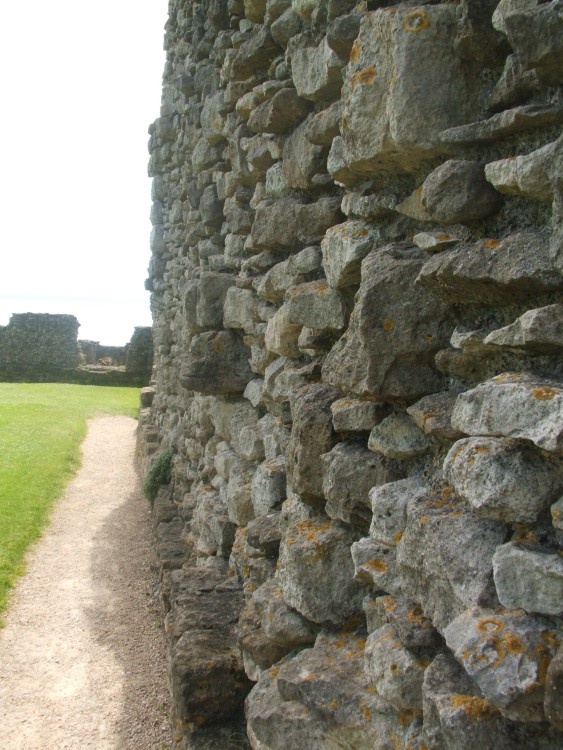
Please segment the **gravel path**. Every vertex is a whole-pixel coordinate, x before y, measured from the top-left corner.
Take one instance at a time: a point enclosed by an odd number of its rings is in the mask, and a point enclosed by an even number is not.
[[[165,649],[159,611],[153,595],[154,569],[146,500],[142,496],[134,468],[135,420],[122,416],[91,419],[83,448],[83,465],[54,510],[50,527],[28,558],[28,573],[20,580],[6,618],[6,627],[0,633],[0,747],[4,750],[167,750],[172,746],[168,720],[169,702],[166,684]]]

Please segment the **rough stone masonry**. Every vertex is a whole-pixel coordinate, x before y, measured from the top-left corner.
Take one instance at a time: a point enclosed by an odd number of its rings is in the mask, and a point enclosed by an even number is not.
[[[139,441],[146,466],[165,447],[173,450],[173,478],[154,503],[178,750],[424,750],[553,750],[563,748],[563,365],[563,0],[475,0],[402,2],[367,0],[171,0],[165,40],[167,54],[160,116],[150,128],[150,174],[153,178],[152,255],[147,285],[153,294],[155,389],[145,392]]]

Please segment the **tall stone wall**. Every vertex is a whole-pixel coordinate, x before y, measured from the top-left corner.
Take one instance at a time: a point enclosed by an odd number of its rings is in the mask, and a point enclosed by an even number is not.
[[[170,0],[161,116],[150,129],[150,173],[153,178],[151,288],[155,347],[154,399],[142,412],[141,448],[147,458],[167,446],[174,452],[173,479],[155,501],[154,516],[160,554],[178,748],[237,748],[259,750],[559,748],[563,745],[562,557],[563,457],[563,175],[563,1],[461,0],[454,2],[356,2],[352,0]]]
[[[23,313],[12,315],[7,326],[0,327],[0,368],[31,368],[75,369],[79,362],[79,350],[77,340],[79,324],[75,316],[69,315]]]

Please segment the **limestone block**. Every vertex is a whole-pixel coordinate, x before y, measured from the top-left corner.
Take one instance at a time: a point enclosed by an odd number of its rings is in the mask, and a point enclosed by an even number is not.
[[[369,450],[379,453],[388,458],[399,459],[408,459],[423,455],[431,451],[434,444],[431,438],[426,435],[409,415],[403,412],[389,415],[373,428],[369,436],[368,445]]]
[[[256,423],[242,427],[236,436],[236,440],[233,441],[238,455],[243,459],[249,461],[261,461],[264,457],[264,449],[262,432],[260,428]]]
[[[498,606],[492,575],[492,558],[497,547],[506,541],[506,528],[504,524],[487,519],[481,519],[466,511],[463,505],[455,500],[451,488],[446,487],[441,491],[435,491],[424,497],[414,497],[408,502],[406,527],[397,549],[397,562],[401,585],[405,596],[420,604],[424,613],[440,632],[458,615],[468,607],[477,604],[481,606]]]
[[[231,470],[238,460],[236,454],[232,449],[227,442],[221,442],[217,447],[214,462],[215,469],[218,475],[224,479],[228,479]]]
[[[295,255],[291,256],[286,260],[273,266],[266,274],[259,279],[256,285],[256,290],[259,296],[271,302],[280,302],[289,288],[311,280],[311,277],[317,274],[321,267],[321,250],[317,247],[311,246],[305,248]]]
[[[371,519],[371,507],[368,495],[372,487],[393,481],[401,475],[401,468],[397,463],[383,459],[357,443],[339,443],[329,452],[321,456],[323,467],[323,491],[327,501],[324,511],[332,518],[366,529]]]
[[[563,613],[563,559],[557,550],[553,549],[510,542],[497,548],[493,560],[494,579],[499,599],[504,606],[510,608],[520,608],[530,612],[549,615],[557,615]]]
[[[308,114],[310,107],[306,101],[297,95],[296,91],[292,88],[283,88],[270,99],[262,103],[249,114],[248,127],[258,133],[272,133],[281,134],[293,130]]]
[[[522,348],[535,352],[549,352],[563,348],[563,304],[559,303],[527,311],[511,324],[502,328],[493,331],[487,335],[483,342],[486,345],[511,348]]]
[[[227,290],[223,307],[223,324],[225,328],[233,328],[244,329],[247,333],[253,328],[253,324],[258,321],[258,299],[256,294],[250,289],[243,289],[233,286]]]
[[[231,469],[229,476],[226,492],[226,501],[229,518],[238,526],[245,527],[254,517],[254,510],[252,502],[251,489],[251,485],[253,473],[250,467],[238,461]]]
[[[260,421],[260,425],[263,437],[265,456],[267,460],[273,460],[285,454],[286,449],[289,442],[291,431],[283,425],[281,419],[270,414],[266,414]]]
[[[361,276],[361,262],[374,247],[378,238],[376,232],[368,228],[363,222],[355,221],[349,221],[329,228],[321,243],[321,247],[323,258],[323,267],[328,282],[332,287],[339,288],[360,284]]]
[[[561,276],[551,263],[545,238],[530,232],[521,232],[499,240],[494,239],[482,240],[470,245],[459,245],[434,256],[424,264],[417,281],[439,299],[460,304],[481,304],[502,305],[524,302],[539,294],[560,289],[562,285]]]
[[[227,510],[218,493],[209,486],[203,486],[198,488],[195,507],[191,523],[191,531],[196,539],[196,545],[195,549],[198,556],[208,556],[215,555],[228,558],[234,539],[234,525],[228,517]]]
[[[190,344],[190,348],[180,370],[180,381],[187,390],[210,394],[221,394],[242,392],[253,375],[248,361],[249,351],[242,341],[230,330],[225,331],[209,332],[194,336]]]
[[[348,60],[355,40],[359,33],[361,16],[357,13],[350,13],[337,18],[327,27],[327,43],[337,54],[343,60]]]
[[[501,193],[525,196],[539,201],[551,203],[553,199],[553,187],[549,177],[549,166],[554,157],[556,143],[551,143],[531,153],[489,163],[485,168],[486,179]]]
[[[407,408],[407,412],[418,426],[427,434],[444,440],[456,440],[464,434],[452,427],[451,418],[457,395],[447,391],[439,393],[432,394],[423,398],[411,406]]]
[[[285,197],[289,192],[289,188],[283,175],[283,167],[281,162],[277,162],[266,171],[265,180],[266,197],[269,199]]]
[[[414,9],[402,8],[390,13],[385,9],[366,14],[362,18],[360,32],[351,52],[343,89],[344,111],[342,122],[342,139],[335,139],[329,160],[329,168],[334,179],[346,184],[392,169],[410,172],[418,168],[423,162],[444,152],[438,137],[441,130],[470,120],[477,112],[475,93],[469,68],[465,69],[454,49],[457,21],[455,8],[449,5],[435,6]]]
[[[266,69],[281,51],[267,29],[263,27],[256,33],[250,36],[238,49],[232,60],[227,56],[221,72],[222,79],[232,79],[236,81],[242,81],[252,77],[257,71]]]
[[[308,137],[309,131],[309,121],[306,120],[289,135],[285,141],[283,149],[283,158],[282,165],[284,180],[288,187],[292,189],[307,189],[315,186],[314,177],[318,174],[326,171],[325,163],[326,157],[323,147],[313,144]]]
[[[266,11],[266,0],[244,0],[244,13],[247,19],[259,25],[264,19],[264,15]]]
[[[299,357],[298,339],[301,331],[302,325],[293,323],[289,316],[288,305],[282,305],[274,315],[268,322],[265,337],[265,345],[268,351],[281,356],[295,358]]]
[[[482,517],[500,520],[510,523],[534,523],[542,512],[546,511],[563,490],[563,477],[557,465],[545,458],[539,450],[525,441],[502,438],[471,437],[457,441],[450,450],[444,462],[444,477],[454,488],[458,496],[470,504],[475,513]]]
[[[317,625],[309,621],[296,611],[287,606],[283,599],[282,591],[276,580],[272,579],[264,584],[254,592],[252,599],[255,607],[260,617],[262,630],[269,639],[280,646],[290,648],[312,644],[315,640],[319,629]]]
[[[441,252],[443,250],[453,246],[459,242],[459,239],[445,232],[438,232],[434,233],[430,232],[421,232],[413,236],[413,241],[416,246],[431,253]]]
[[[270,513],[273,509],[279,509],[286,496],[286,487],[285,458],[281,456],[273,460],[267,461],[259,465],[253,477],[251,490],[252,502],[256,516]]]
[[[300,18],[290,6],[283,12],[281,16],[272,23],[270,30],[272,37],[281,47],[286,47],[291,38],[299,33],[302,28],[302,22]]]
[[[525,750],[531,747],[547,750],[556,747],[559,741],[556,733],[544,724],[528,724],[512,721],[504,717],[494,705],[484,697],[478,687],[450,654],[445,653],[437,656],[425,672],[423,688],[424,736],[429,746],[438,750],[466,750],[470,747],[493,748],[500,750]]]
[[[559,382],[538,379],[521,373],[504,373],[458,396],[452,417],[452,425],[470,435],[501,436],[528,439],[544,450],[563,453],[563,388]]]
[[[315,102],[336,97],[342,85],[342,78],[341,71],[344,63],[329,46],[325,37],[317,47],[306,47],[294,50],[291,56],[291,72],[294,85],[300,97]]]
[[[325,109],[313,115],[308,121],[308,137],[311,143],[322,146],[330,146],[334,138],[340,134],[340,121],[342,113],[342,105],[340,99]]]
[[[238,528],[235,533],[235,538],[229,560],[229,570],[234,571],[238,580],[242,582],[243,588],[247,598],[260,586],[275,575],[276,567],[276,562],[274,558],[268,557],[259,549],[255,549],[249,542],[249,529],[253,522],[249,522],[248,527]]]
[[[507,717],[516,721],[540,721],[544,719],[543,704],[547,666],[557,651],[561,636],[552,627],[551,621],[516,611],[500,612],[472,607],[461,614],[445,628],[446,643],[469,675],[476,683],[486,698]]]
[[[563,20],[561,13],[560,1],[538,4],[519,0],[502,0],[493,15],[493,26],[505,33],[512,47],[527,67],[534,69],[542,81],[549,85],[557,85],[563,83]]]
[[[341,338],[330,352],[323,367],[323,379],[346,393],[372,398],[415,398],[439,390],[440,379],[433,366],[434,354],[449,337],[451,326],[448,308],[438,303],[421,288],[413,284],[426,256],[421,250],[406,244],[391,244],[369,253],[362,263],[361,282],[346,337]]]
[[[558,501],[551,506],[552,523],[555,528],[559,530],[563,530],[563,496]]]
[[[401,597],[379,596],[374,602],[380,613],[379,617],[381,622],[380,627],[386,623],[391,625],[397,638],[405,649],[433,649],[439,647],[443,642],[441,637],[428,618],[424,617],[420,606],[409,600]]]
[[[346,327],[347,313],[345,301],[340,292],[336,289],[332,289],[326,281],[319,280],[308,282],[289,288],[286,293],[284,306],[287,310],[287,317],[290,323],[320,330],[341,331]]]
[[[319,624],[326,622],[341,623],[361,612],[361,601],[366,592],[365,587],[354,581],[354,569],[350,551],[351,544],[358,539],[359,533],[325,517],[316,517],[290,525],[281,543],[277,577],[286,604],[295,609],[308,619]]]
[[[365,654],[365,671],[369,681],[376,688],[379,695],[399,710],[412,710],[420,709],[422,705],[422,686],[425,669],[428,665],[428,660],[418,657],[403,647],[397,638],[394,629],[389,625],[384,625],[369,636],[366,643]]]
[[[321,198],[314,203],[304,204],[300,205],[297,210],[298,228],[298,237],[301,244],[305,246],[320,243],[328,228],[338,223],[342,220],[342,215],[340,209],[340,197],[326,197]]]
[[[523,105],[498,113],[487,119],[448,129],[442,132],[440,139],[447,144],[468,144],[489,142],[501,139],[511,135],[541,127],[559,124],[563,123],[563,106],[551,104],[547,105]]]
[[[251,233],[253,247],[269,250],[278,250],[294,251],[299,247],[298,228],[298,210],[302,204],[292,198],[281,198],[270,205],[261,205],[257,208]]]
[[[378,542],[369,537],[365,537],[353,543],[350,550],[354,566],[354,579],[362,584],[369,585],[373,591],[384,591],[390,594],[400,596],[402,592],[397,572],[396,559],[396,549]]]
[[[192,332],[220,328],[222,324],[223,314],[223,305],[228,289],[234,285],[234,277],[229,274],[225,274],[207,271],[202,271],[199,278],[190,280],[187,284],[184,300],[184,307],[187,326]]]
[[[152,253],[156,255],[164,253],[166,249],[165,233],[164,229],[162,225],[157,225],[152,227],[150,237],[150,248]]]
[[[483,166],[477,162],[462,160],[448,160],[429,175],[423,183],[421,199],[424,207],[435,221],[446,224],[465,223],[483,219],[497,212],[502,204],[502,197],[489,183],[489,174],[486,180]]]
[[[250,545],[260,551],[268,557],[277,557],[281,540],[280,513],[276,513],[278,512],[260,516],[248,523],[246,539]]]
[[[203,106],[201,111],[200,120],[203,136],[209,143],[213,144],[218,143],[224,140],[224,130],[225,116],[228,110],[225,104],[225,97],[223,91],[219,91],[214,94],[205,98],[203,102]]]
[[[384,402],[364,401],[353,399],[339,399],[332,404],[331,408],[334,430],[338,432],[352,433],[369,431],[386,416],[387,416],[390,410],[390,406]]]
[[[546,717],[558,730],[563,730],[563,646],[560,646],[555,656],[550,663],[547,671],[545,700],[544,705]]]
[[[407,523],[407,507],[409,502],[417,498],[426,497],[427,489],[419,480],[413,477],[403,479],[372,487],[369,493],[369,499],[372,509],[372,518],[370,528],[370,535],[376,541],[389,546],[395,546],[400,542]]]
[[[330,451],[335,443],[330,408],[331,403],[341,395],[328,385],[314,384],[301,387],[295,396],[291,406],[293,423],[291,436],[286,455],[288,483],[294,493],[306,498],[323,498],[323,471],[321,455]]]

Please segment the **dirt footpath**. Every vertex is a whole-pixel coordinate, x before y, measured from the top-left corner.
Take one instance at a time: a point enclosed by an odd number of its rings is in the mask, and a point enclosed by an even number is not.
[[[164,639],[153,594],[152,554],[147,503],[141,493],[133,464],[136,421],[127,417],[102,417],[91,420],[83,449],[83,465],[54,510],[50,527],[28,559],[28,573],[21,579],[6,618],[6,627],[0,631],[0,744],[2,750],[160,750],[171,748]]]

